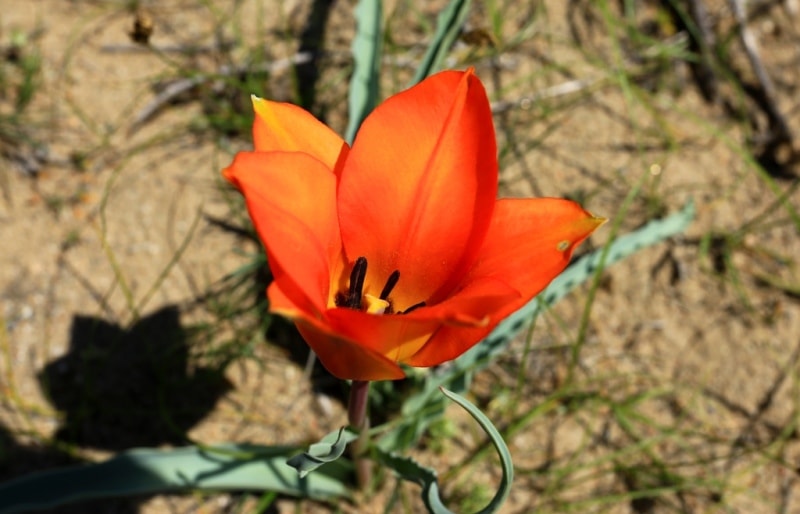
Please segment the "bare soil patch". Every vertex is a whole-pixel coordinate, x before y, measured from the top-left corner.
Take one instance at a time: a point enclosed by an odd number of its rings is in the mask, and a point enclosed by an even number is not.
[[[236,74],[205,80],[142,121],[138,118],[163,88],[195,73],[217,73],[225,66],[247,66],[293,58],[313,13],[310,2],[178,2],[144,5],[154,28],[147,48],[130,40],[137,13],[120,3],[10,0],[0,16],[0,43],[8,53],[14,33],[27,37],[23,50],[41,57],[36,94],[25,112],[25,136],[3,145],[0,272],[0,477],[7,479],[34,470],[101,458],[129,447],[228,441],[285,444],[310,442],[345,422],[338,384],[323,377],[311,383],[304,369],[305,347],[294,338],[263,342],[255,309],[235,314],[236,306],[251,305],[264,288],[222,294],[226,280],[258,251],[256,241],[230,228],[246,226],[237,198],[220,182],[219,171],[248,138],[213,129],[217,105],[247,107],[247,96],[231,98],[227,86]],[[630,190],[644,183],[619,225],[622,232],[680,208],[691,196],[697,204],[697,220],[684,237],[647,249],[606,271],[591,307],[573,393],[508,438],[520,472],[506,512],[798,512],[798,359],[800,355],[799,238],[791,214],[800,210],[797,164],[790,145],[775,151],[778,161],[758,172],[753,162],[771,122],[755,102],[722,82],[718,100],[708,102],[685,60],[643,51],[655,43],[613,33],[588,2],[528,2],[498,20],[492,3],[475,2],[469,27],[505,34],[501,48],[460,42],[453,52],[453,66],[474,65],[499,109],[495,119],[501,151],[501,193],[508,196],[570,196],[613,221]],[[475,398],[505,426],[544,404],[561,385],[587,300],[586,288],[538,322],[528,357],[522,339],[502,361],[476,378]],[[791,131],[800,132],[797,104],[799,15],[774,1],[753,14],[750,24]],[[353,4],[338,1],[328,14],[314,97],[315,113],[341,133],[344,129]],[[419,458],[449,473],[446,492],[464,506],[478,483],[491,492],[499,473],[493,459],[469,460],[484,443],[482,435],[454,409],[455,434],[437,449],[435,437]],[[389,1],[385,94],[404,87],[438,8]],[[212,497],[162,497],[98,505],[102,512],[224,512],[252,508],[254,499],[220,494]],[[668,11],[657,2],[640,2],[639,32],[661,42],[685,33],[658,17]],[[288,63],[261,76],[263,94],[282,100],[297,99],[296,67]],[[741,48],[731,42],[731,61],[749,86],[756,79]],[[732,14],[722,4],[711,9],[716,29],[734,38]],[[389,491],[342,511],[380,513]],[[612,233],[611,225],[591,238],[590,247],[600,247]],[[329,507],[301,501],[298,512],[329,512]],[[293,500],[280,500],[277,512],[295,512]],[[13,98],[0,98],[0,113],[12,112]],[[412,511],[419,508],[412,486],[407,487]],[[507,410],[514,397],[524,398],[514,411]],[[554,461],[563,475],[547,474]]]

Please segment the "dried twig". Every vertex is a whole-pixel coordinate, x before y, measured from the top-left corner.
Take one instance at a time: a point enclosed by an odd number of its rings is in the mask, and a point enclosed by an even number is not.
[[[763,96],[762,107],[765,111],[769,120],[772,133],[770,138],[769,145],[774,146],[785,141],[791,144],[793,137],[787,121],[777,106],[777,97],[774,85],[760,57],[757,40],[747,25],[747,18],[744,0],[728,0],[738,26],[740,37],[745,51],[761,88]]]
[[[500,101],[492,102],[491,109],[494,114],[502,113],[517,107],[528,108],[538,101],[566,95],[584,90],[597,83],[600,79],[575,79],[547,88],[528,96],[524,96],[518,99],[511,101]]]
[[[155,52],[161,54],[174,53],[184,55],[189,54],[194,55],[208,53],[218,53],[221,51],[228,51],[233,47],[233,43],[229,43],[224,45],[215,44],[211,45],[187,45],[183,44],[167,45],[144,45],[128,43],[126,44],[110,44],[102,45],[99,50],[103,53],[142,54],[151,54]]]
[[[716,45],[716,37],[712,28],[710,19],[703,0],[690,0],[689,5],[691,14],[697,29],[697,33],[693,35],[692,40],[699,54],[699,62],[691,64],[701,92],[707,101],[713,102],[717,100],[718,92],[718,86],[713,64],[714,58],[712,50]]]
[[[153,117],[161,108],[182,94],[193,89],[206,82],[223,77],[227,77],[248,72],[265,73],[276,73],[294,65],[307,62],[311,59],[311,54],[303,51],[290,57],[254,66],[239,66],[235,67],[226,65],[219,68],[218,72],[211,74],[202,74],[178,80],[170,84],[152,100],[138,113],[129,130],[129,134],[134,132]]]

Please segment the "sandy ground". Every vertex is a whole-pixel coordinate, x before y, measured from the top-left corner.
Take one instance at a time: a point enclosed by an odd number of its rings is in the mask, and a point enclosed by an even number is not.
[[[252,359],[239,360],[218,377],[207,349],[237,334],[239,318],[225,323],[202,344],[186,347],[185,328],[219,320],[201,298],[257,251],[254,243],[211,221],[231,219],[233,195],[225,191],[218,172],[246,142],[203,131],[202,103],[190,100],[167,107],[138,127],[133,122],[155,95],[151,87],[192,67],[212,71],[222,64],[213,55],[220,25],[229,39],[268,36],[268,54],[275,59],[293,56],[309,5],[286,1],[279,9],[243,2],[239,9],[182,1],[152,7],[154,52],[130,42],[134,15],[121,4],[10,0],[0,16],[0,40],[5,46],[15,30],[27,34],[42,59],[41,90],[29,112],[30,131],[48,153],[33,177],[8,157],[1,164],[7,199],[0,201],[0,312],[4,321],[1,373],[0,441],[7,449],[0,473],[5,478],[78,459],[96,459],[123,448],[179,443],[182,433],[205,443],[228,441],[286,444],[313,440],[344,422],[339,401],[310,387],[301,359],[280,345],[255,344]],[[558,96],[545,108],[526,101],[496,117],[503,162],[502,194],[582,197],[588,209],[614,219],[625,195],[644,174],[646,186],[620,226],[628,231],[655,215],[676,210],[691,196],[698,203],[698,218],[684,238],[650,248],[608,271],[593,305],[581,367],[582,387],[617,400],[648,391],[641,413],[683,435],[653,445],[669,462],[706,457],[711,464],[686,471],[702,485],[710,474],[724,486],[726,512],[800,512],[795,470],[800,464],[796,432],[800,304],[782,289],[765,285],[764,275],[797,285],[798,237],[770,187],[752,171],[736,147],[748,136],[719,106],[703,102],[685,69],[677,68],[663,75],[671,84],[651,97],[654,116],[608,79],[608,70],[576,50],[562,5],[552,1],[540,32],[491,61],[463,44],[454,51],[458,59],[472,59],[493,100],[516,100],[576,79],[592,82],[591,94]],[[583,447],[585,458],[599,457],[629,440],[601,409],[574,416],[566,410],[556,410],[509,440],[521,469],[532,469]],[[344,130],[342,61],[352,32],[352,6],[342,1],[333,7],[326,38],[330,54],[320,80],[319,104],[336,130]],[[755,25],[770,69],[784,94],[797,84],[798,70],[784,64],[795,55],[785,48],[799,21],[774,15]],[[236,503],[230,496],[209,499],[162,497],[101,508],[109,512],[223,512]],[[542,350],[530,367],[526,396],[532,405],[563,379],[563,355]],[[543,348],[570,341],[558,322],[575,327],[585,301],[585,289],[539,325],[533,344]],[[567,489],[558,501],[569,502],[633,488],[618,472]],[[719,264],[715,237],[763,215],[766,221],[748,232],[727,263]],[[505,512],[528,512],[542,479],[523,473]],[[680,512],[713,512],[719,503],[704,484],[701,493],[674,496]],[[450,457],[427,457],[442,470],[466,457],[481,437],[471,432],[459,438]],[[477,395],[486,399],[514,378],[496,370],[477,377]],[[666,512],[668,507],[621,502],[578,511]],[[287,98],[288,71],[276,71],[268,83],[273,98]],[[148,415],[164,405],[173,412],[177,431]],[[781,96],[793,127],[800,131],[796,97]],[[590,45],[600,48],[609,42],[579,23]],[[54,438],[76,448],[70,459],[50,446]],[[570,70],[570,75],[540,71],[546,59]],[[715,265],[738,269],[738,283],[715,272]],[[397,30],[396,41],[416,41],[421,34]],[[590,241],[596,248],[610,236],[609,226]],[[95,362],[86,349],[107,340]],[[486,23],[484,10],[477,7],[471,23]],[[504,362],[520,365],[521,345]],[[385,93],[402,82],[387,74]],[[36,147],[19,144],[19,153],[35,156]],[[479,476],[496,476],[490,465],[455,490]],[[787,191],[793,180],[775,180],[777,190]],[[171,392],[165,400],[147,399],[163,389]],[[751,449],[768,447],[771,460]],[[800,210],[797,194],[785,200]],[[613,462],[624,468],[625,454]]]

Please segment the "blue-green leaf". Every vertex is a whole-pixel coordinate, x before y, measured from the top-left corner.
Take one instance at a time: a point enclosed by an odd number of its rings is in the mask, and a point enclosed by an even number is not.
[[[451,0],[438,16],[436,31],[423,59],[418,68],[413,80],[413,85],[441,69],[450,49],[460,33],[469,10],[470,0]]]
[[[249,445],[228,445],[204,448],[194,446],[164,450],[148,449],[136,449],[121,453],[105,462],[71,467],[36,473],[0,484],[0,512],[9,513],[50,508],[67,503],[93,499],[203,490],[208,491],[262,491],[269,490],[288,495],[318,499],[329,499],[348,496],[347,477],[351,471],[347,463],[339,461],[306,478],[298,477],[297,471],[286,464],[287,457],[296,451],[297,447],[273,447]]]
[[[300,478],[304,478],[307,474],[316,469],[324,464],[332,462],[339,458],[344,453],[347,444],[356,439],[357,435],[343,427],[339,430],[328,434],[319,442],[311,445],[308,451],[294,456],[287,461],[288,465],[296,469]]]
[[[463,397],[444,388],[440,388],[443,394],[465,409],[482,427],[497,450],[500,457],[503,474],[499,489],[489,504],[477,514],[490,514],[498,511],[509,495],[513,478],[513,465],[510,452],[501,435],[488,418],[475,406]],[[436,471],[422,466],[410,458],[403,457],[378,449],[378,456],[382,463],[393,470],[403,479],[417,483],[422,487],[422,498],[429,511],[434,514],[453,514],[450,510],[446,508],[440,498],[438,481]]]
[[[356,26],[356,33],[352,43],[352,49],[354,60],[354,68],[349,87],[349,120],[345,135],[347,142],[352,145],[355,136],[362,122],[377,104],[379,96],[379,87],[382,40],[382,0],[361,0],[355,10]]]

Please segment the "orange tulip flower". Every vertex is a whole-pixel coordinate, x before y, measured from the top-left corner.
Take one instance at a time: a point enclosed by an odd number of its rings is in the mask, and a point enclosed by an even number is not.
[[[240,152],[222,174],[243,193],[249,213],[266,250],[274,279],[267,292],[271,311],[291,319],[326,368],[338,378],[365,381],[403,378],[402,364],[426,368],[456,358],[483,338],[503,319],[541,291],[567,265],[574,248],[605,220],[589,214],[573,201],[549,198],[497,200],[498,165],[492,114],[484,88],[471,69],[465,72],[444,71],[385,101],[365,119],[351,148],[328,127],[297,106],[254,98],[255,121],[253,129],[255,152]]]

